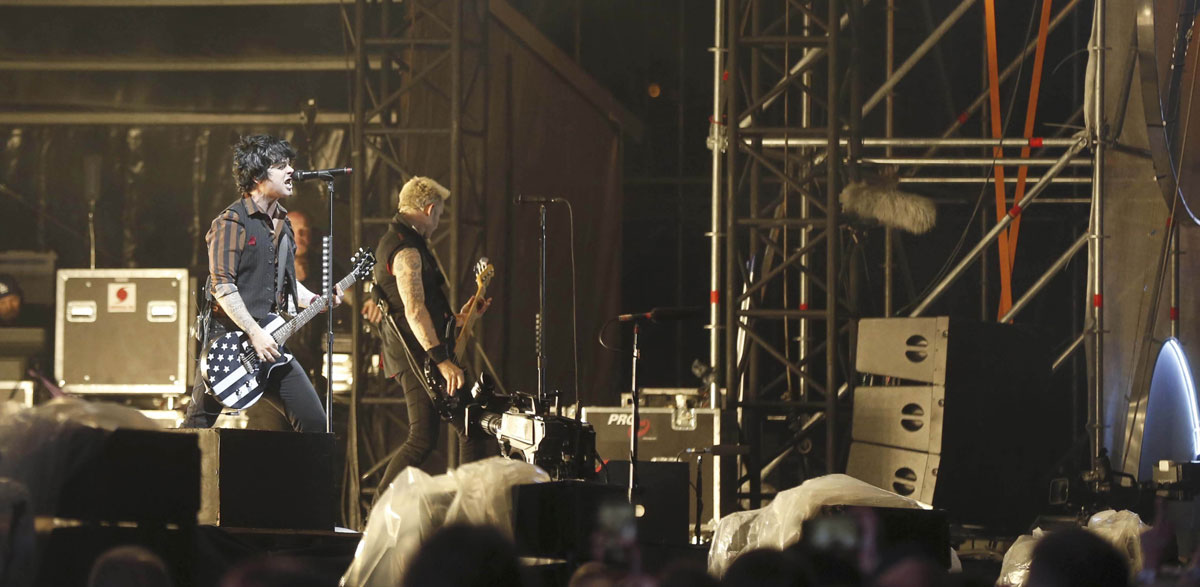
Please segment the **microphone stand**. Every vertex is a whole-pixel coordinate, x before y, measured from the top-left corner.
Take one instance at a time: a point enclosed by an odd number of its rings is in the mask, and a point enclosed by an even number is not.
[[[335,191],[333,177],[329,176],[326,181],[329,209],[329,234],[324,238],[323,257],[323,285],[326,304],[327,322],[326,385],[326,433],[332,433],[332,406],[333,352],[334,340],[333,327],[334,323],[333,312],[334,291],[333,262],[333,243]]]
[[[539,206],[539,220],[540,224],[539,247],[539,310],[536,321],[537,385],[537,394],[539,406],[546,406],[548,392],[547,388],[547,361],[545,349],[546,300],[547,288],[547,206],[542,202]],[[558,416],[559,407],[556,400],[555,405],[555,412]]]
[[[628,499],[631,505],[635,505],[635,493],[638,487],[637,478],[638,443],[638,434],[640,426],[640,415],[639,406],[640,400],[637,382],[637,368],[640,357],[640,350],[638,345],[639,323],[635,321],[633,331],[631,386],[632,408],[630,443],[630,468],[628,494]]]

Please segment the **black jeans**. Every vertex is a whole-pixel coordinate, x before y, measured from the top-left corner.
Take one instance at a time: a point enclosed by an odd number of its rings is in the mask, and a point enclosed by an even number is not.
[[[286,364],[275,368],[266,382],[263,395],[259,401],[267,402],[288,418],[294,430],[301,432],[324,432],[326,428],[326,416],[319,397],[307,375],[297,361],[293,360]],[[188,406],[184,424],[184,428],[210,428],[220,414],[223,406],[212,396],[208,394],[202,381],[197,381],[193,388],[191,402]]]
[[[407,438],[385,468],[379,487],[379,495],[387,488],[395,477],[408,466],[418,467],[425,461],[436,446],[440,418],[422,383],[406,364],[394,378],[400,385],[405,398],[408,414],[409,425]],[[482,433],[466,436],[458,429],[459,447],[459,463],[463,464],[481,459],[486,455],[489,443]]]

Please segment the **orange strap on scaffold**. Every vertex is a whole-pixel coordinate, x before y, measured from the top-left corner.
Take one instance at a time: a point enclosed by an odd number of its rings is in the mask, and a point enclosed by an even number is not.
[[[1001,139],[1003,134],[1000,105],[1000,94],[995,7],[995,0],[985,0],[985,21],[989,86],[991,129],[993,139]],[[997,247],[999,255],[1000,282],[1001,288],[998,317],[1003,316],[1012,306],[1010,249],[1008,242],[1008,230],[1000,232]],[[1007,201],[1004,182],[1004,170],[1002,165],[997,164],[994,169],[996,218],[999,222],[1007,213]],[[994,159],[1003,159],[1003,148],[997,145],[993,150]]]
[[[1040,88],[1050,18],[1052,7],[1052,0],[1044,0],[1040,17],[1039,29],[1036,48],[1023,137],[1032,141]],[[1009,255],[1010,263],[1015,265],[1015,257],[1021,217],[1017,216],[1009,228]],[[1020,165],[1018,172],[1018,178],[1014,196],[1014,203],[1019,202],[1024,196],[1028,171],[1028,165]],[[1029,158],[1032,146],[1028,144],[1021,149],[1021,158]]]

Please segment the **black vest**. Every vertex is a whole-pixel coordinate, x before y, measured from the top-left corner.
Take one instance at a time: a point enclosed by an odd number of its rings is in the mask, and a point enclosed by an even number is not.
[[[285,217],[282,227],[285,233],[283,256],[278,253],[271,232],[272,220],[267,214],[260,212],[250,213],[254,208],[246,203],[248,198],[243,198],[226,208],[235,212],[239,223],[245,231],[246,239],[238,259],[235,280],[239,293],[251,316],[260,322],[269,313],[276,313],[287,308],[283,305],[287,298],[295,296],[294,285],[294,238],[290,222]],[[281,262],[283,263],[282,282],[277,286],[277,281]]]
[[[454,315],[444,290],[445,280],[437,265],[437,261],[429,250],[425,239],[412,228],[397,214],[389,225],[389,231],[382,237],[376,250],[377,263],[374,270],[375,291],[386,302],[391,316],[407,336],[411,333],[395,280],[392,262],[397,252],[405,248],[415,248],[420,254],[422,262],[421,276],[426,308],[441,342],[452,348],[454,341],[452,337],[447,337],[446,325],[453,324]]]

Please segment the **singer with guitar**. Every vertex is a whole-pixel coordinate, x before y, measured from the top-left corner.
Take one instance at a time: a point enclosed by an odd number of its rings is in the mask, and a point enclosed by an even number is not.
[[[445,280],[427,243],[438,226],[450,191],[434,180],[422,177],[413,177],[399,191],[398,211],[376,248],[375,291],[397,329],[383,328],[383,354],[385,373],[399,383],[404,394],[409,416],[408,437],[385,469],[379,488],[381,493],[406,466],[419,466],[435,447],[439,426],[436,410],[422,383],[422,373],[414,372],[406,353],[411,351],[418,362],[430,358],[446,383],[446,388],[452,395],[464,385],[463,370],[454,362],[455,350],[453,333],[460,316],[469,313],[481,316],[492,300],[469,299],[458,315],[453,312],[444,289]],[[466,437],[460,429],[460,464],[483,457],[488,443],[478,435]]]
[[[209,293],[220,307],[207,322],[206,345],[200,352],[215,357],[231,357],[240,351],[236,348],[220,348],[222,337],[229,331],[240,330],[248,336],[248,345],[259,361],[270,363],[283,357],[279,344],[260,324],[270,314],[291,313],[321,299],[296,280],[294,267],[295,235],[281,202],[294,194],[292,162],[297,154],[285,139],[263,135],[241,137],[234,148],[233,175],[242,195],[215,218],[206,236],[209,256]],[[321,432],[325,430],[325,415],[320,399],[303,369],[296,361],[290,360],[271,369],[262,386],[262,397],[286,415],[295,430],[302,432]],[[210,394],[216,381],[197,382],[187,409],[185,427],[211,427],[220,413],[221,403]],[[334,306],[341,303],[341,291],[336,291]]]

